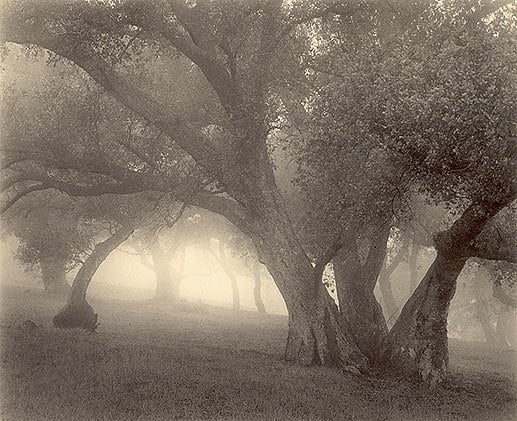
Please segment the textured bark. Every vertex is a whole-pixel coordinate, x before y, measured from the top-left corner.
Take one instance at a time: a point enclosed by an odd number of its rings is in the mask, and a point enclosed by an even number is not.
[[[399,318],[390,332],[389,339],[389,357],[392,367],[432,384],[436,384],[442,380],[446,372],[448,363],[447,340],[447,320],[449,305],[455,291],[457,278],[463,268],[466,258],[454,256],[449,257],[439,252],[435,260],[422,281],[406,304]]]
[[[286,360],[302,365],[312,364],[341,367],[357,372],[368,370],[367,360],[355,343],[345,319],[340,315],[337,307],[327,292],[322,282],[322,268],[314,268],[299,243],[290,226],[283,223],[285,219],[275,220],[273,215],[257,227],[256,234],[253,239],[261,260],[266,264],[284,299],[289,315],[288,338],[285,353]]]
[[[66,260],[58,257],[49,256],[42,259],[41,258],[40,265],[42,276],[42,280],[45,292],[51,294],[63,295],[67,294],[70,288],[66,280]]]
[[[61,328],[81,328],[94,331],[97,326],[97,316],[90,305],[86,302],[86,292],[93,276],[102,263],[114,249],[126,240],[135,229],[131,227],[123,227],[108,239],[96,245],[93,251],[83,264],[76,276],[72,285],[66,306],[53,318],[53,326]]]
[[[257,258],[252,258],[252,268],[254,280],[254,288],[253,292],[254,300],[258,313],[266,313],[266,309],[261,296],[261,283],[260,264]]]
[[[447,333],[447,319],[450,302],[455,293],[457,278],[469,256],[468,249],[472,242],[482,230],[486,223],[503,207],[512,200],[510,196],[499,202],[482,202],[471,204],[449,229],[435,236],[437,256],[425,276],[404,307],[400,316],[390,333],[384,349],[383,361],[404,374],[415,376],[419,379],[432,385],[439,383],[445,378],[448,364]]]
[[[386,253],[386,245],[390,227],[384,226],[374,230],[370,240],[370,249],[364,263],[361,263],[356,247],[355,237],[350,238],[347,242],[347,247],[340,250],[333,259],[334,272],[339,303],[339,310],[342,316],[346,319],[352,334],[358,346],[371,362],[375,361],[388,330],[382,309],[374,294],[374,290]]]
[[[232,299],[233,311],[240,311],[240,297],[238,285],[235,275],[233,270],[226,260],[226,255],[224,247],[224,241],[219,240],[219,256],[220,262],[222,267],[229,279],[231,284],[232,292]]]
[[[153,262],[152,269],[155,273],[156,281],[155,300],[162,301],[173,301],[179,299],[179,285],[173,277],[170,264],[170,257],[164,252],[157,239],[153,244],[150,250]]]

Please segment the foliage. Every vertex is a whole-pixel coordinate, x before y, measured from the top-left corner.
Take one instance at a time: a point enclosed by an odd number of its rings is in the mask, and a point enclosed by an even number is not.
[[[64,262],[70,270],[81,260],[83,255],[87,252],[91,238],[94,233],[86,227],[81,225],[81,209],[80,204],[59,194],[53,194],[49,192],[42,192],[16,207],[17,214],[11,213],[3,221],[2,225],[4,230],[14,235],[20,241],[16,256],[18,260],[30,269],[47,258],[54,258]]]

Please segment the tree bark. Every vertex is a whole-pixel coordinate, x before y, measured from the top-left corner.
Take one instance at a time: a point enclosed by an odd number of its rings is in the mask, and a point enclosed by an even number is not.
[[[288,337],[285,352],[285,359],[300,365],[312,365],[338,366],[356,372],[368,370],[367,359],[358,348],[350,332],[346,320],[340,315],[337,307],[327,292],[322,282],[323,267],[317,268],[313,267],[305,252],[299,243],[290,225],[286,224],[286,219],[272,215],[268,219],[257,226],[252,238],[261,260],[268,268],[285,302],[289,314]]]
[[[435,236],[437,256],[425,276],[404,307],[399,318],[390,332],[383,351],[382,362],[404,374],[413,376],[433,386],[445,379],[448,363],[447,319],[450,302],[455,293],[457,277],[461,272],[468,257],[468,248],[489,220],[503,207],[513,199],[511,195],[498,202],[480,202],[471,204],[448,230]]]
[[[156,239],[151,247],[151,254],[153,262],[152,268],[155,273],[156,279],[155,301],[176,301],[179,297],[179,285],[173,277],[170,265],[170,258],[164,251],[160,245],[158,239]]]
[[[134,227],[123,227],[113,235],[106,240],[96,245],[93,251],[83,264],[75,278],[68,299],[67,303],[59,313],[53,318],[53,326],[61,328],[81,328],[93,331],[97,326],[98,315],[94,313],[93,308],[86,302],[86,292],[93,276],[99,267],[113,250],[126,240],[134,231]]]
[[[388,332],[387,325],[381,307],[374,294],[374,290],[386,253],[386,245],[390,227],[386,226],[379,230],[374,229],[370,241],[370,249],[364,263],[361,263],[356,247],[355,235],[347,241],[347,247],[340,250],[333,259],[333,263],[340,313],[347,321],[353,336],[360,350],[369,358],[370,362],[374,362],[379,352],[384,339]]]
[[[224,248],[225,242],[219,239],[219,255],[221,266],[230,280],[232,291],[232,302],[234,311],[240,311],[240,297],[238,285],[237,280],[233,271],[233,270],[226,260],[226,254]]]
[[[260,263],[258,259],[255,255],[252,259],[252,268],[254,280],[254,291],[253,289],[254,300],[258,313],[266,313],[266,309],[261,296],[261,284]]]
[[[67,260],[59,257],[49,256],[40,260],[40,265],[42,276],[42,280],[45,293],[60,295],[64,295],[68,293],[70,288],[66,280],[66,268]]]
[[[435,384],[442,380],[445,374],[448,362],[447,341],[447,318],[449,305],[455,291],[457,278],[463,268],[466,258],[454,256],[447,256],[447,253],[439,252],[435,260],[422,281],[406,304],[399,318],[390,332],[389,338],[390,346],[390,357],[392,365],[406,374],[414,375],[424,381]]]

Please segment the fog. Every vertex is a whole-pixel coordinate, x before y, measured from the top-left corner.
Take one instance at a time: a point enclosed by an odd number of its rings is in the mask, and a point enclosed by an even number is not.
[[[448,333],[451,338],[474,342],[486,342],[487,338],[476,310],[480,305],[488,309],[487,318],[496,329],[498,314],[506,314],[507,322],[516,330],[517,315],[515,311],[503,306],[494,299],[489,272],[478,264],[474,264],[470,269],[463,271],[458,280],[457,293],[452,301],[448,321]],[[93,277],[88,290],[88,296],[95,300],[133,303],[152,301],[156,290],[156,274],[142,263],[141,259],[128,248],[123,246],[114,250],[101,265]],[[173,275],[180,283],[179,292],[182,302],[219,307],[229,309],[233,307],[231,281],[215,257],[196,247],[186,247],[182,274],[177,259],[173,259],[171,266]],[[28,291],[43,291],[44,287],[41,281],[41,273],[38,267],[22,267],[15,257],[19,241],[12,237],[2,239],[0,266],[2,270],[2,285]],[[414,287],[411,283],[411,268],[406,260],[394,270],[390,278],[392,290],[397,306],[397,312],[390,315],[384,307],[384,312],[388,325],[392,326],[405,303],[414,291]],[[238,256],[232,255],[230,259],[231,268],[237,279],[241,311],[257,312],[254,297],[254,279],[246,261]],[[269,314],[287,315],[286,306],[273,280],[265,267],[261,265],[261,296]],[[424,248],[416,263],[418,280],[422,278],[432,263],[436,254],[433,248]],[[67,281],[70,286],[80,266],[67,272]],[[384,306],[380,285],[376,285],[374,293],[378,301]],[[513,348],[517,347],[517,331],[509,339],[508,345]],[[505,347],[500,343],[491,343],[497,348]],[[473,285],[477,285],[477,292],[473,292]],[[217,244],[212,243],[211,247],[216,248]],[[169,306],[175,305],[172,301]]]

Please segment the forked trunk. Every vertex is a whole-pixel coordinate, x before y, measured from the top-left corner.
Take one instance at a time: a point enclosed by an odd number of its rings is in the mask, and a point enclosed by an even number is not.
[[[390,332],[386,357],[392,367],[406,374],[411,375],[431,384],[435,384],[441,381],[445,376],[448,364],[447,333],[447,319],[449,306],[455,291],[457,278],[464,266],[466,258],[452,255],[448,256],[439,251],[437,256],[423,279],[405,306],[399,318]]]
[[[334,273],[339,303],[340,314],[347,320],[351,332],[360,350],[369,358],[370,362],[374,362],[379,352],[384,339],[388,332],[386,322],[381,307],[374,294],[374,289],[385,257],[387,240],[389,233],[389,227],[380,225],[378,230],[374,229],[369,237],[369,250],[362,263],[357,247],[355,236],[351,236],[347,241],[347,245],[338,252],[333,260]]]
[[[327,292],[319,276],[311,282],[309,294],[311,298],[303,303],[296,300],[290,301],[287,306],[289,313],[289,331],[285,354],[286,360],[295,362],[304,365],[320,365],[341,367],[357,373],[368,371],[368,361],[359,348],[350,332],[350,328],[345,318],[341,316],[337,306]]]
[[[349,331],[348,323],[340,315],[337,307],[327,292],[322,282],[322,270],[315,270],[297,240],[290,227],[280,221],[272,226],[270,217],[267,224],[263,223],[257,231],[258,235],[254,239],[261,261],[265,263],[284,299],[289,315],[288,338],[285,353],[286,360],[302,365],[312,364],[342,367],[356,372],[368,370],[367,358],[361,353]]]
[[[261,283],[260,264],[257,258],[252,258],[252,268],[254,280],[254,291],[253,289],[254,300],[258,313],[266,313],[266,309],[261,296]]]
[[[174,278],[173,279],[170,263],[170,258],[163,250],[159,243],[157,238],[150,249],[153,262],[152,268],[155,273],[156,281],[155,300],[162,301],[173,301],[179,299],[179,286]]]
[[[388,332],[386,322],[381,307],[376,299],[373,289],[375,285],[376,277],[371,278],[368,270],[351,253],[341,250],[332,261],[338,294],[340,314],[346,319],[357,344],[363,353],[373,362],[378,354],[381,344]]]
[[[40,265],[42,276],[42,280],[45,293],[60,295],[66,295],[69,291],[70,288],[66,280],[66,259],[60,258],[61,257],[47,256],[49,257],[41,258]]]
[[[131,227],[123,227],[116,233],[106,240],[96,245],[93,251],[83,264],[76,276],[73,282],[67,303],[64,307],[53,319],[53,326],[61,328],[81,328],[94,331],[97,326],[97,316],[90,305],[86,302],[86,292],[93,276],[99,267],[112,251],[129,237],[135,229]]]

